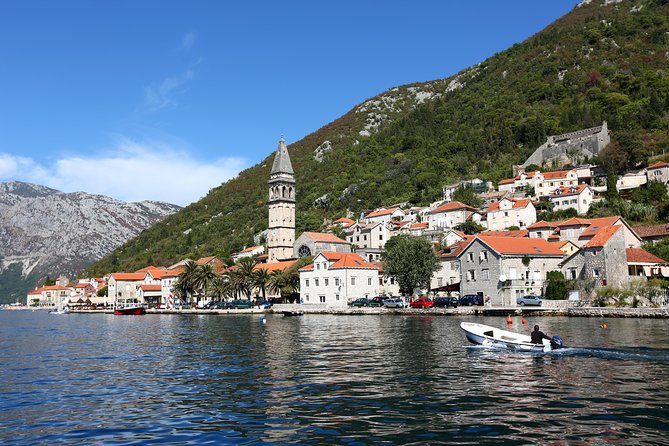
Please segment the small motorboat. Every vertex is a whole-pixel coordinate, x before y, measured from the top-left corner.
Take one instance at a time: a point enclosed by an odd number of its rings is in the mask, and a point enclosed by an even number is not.
[[[296,316],[300,316],[304,315],[304,312],[301,310],[282,310],[282,314],[285,316],[289,317]]]
[[[530,336],[496,328],[494,327],[481,324],[466,322],[462,322],[461,326],[467,338],[471,343],[484,346],[498,348],[504,348],[514,350],[534,352],[548,352],[563,347],[562,339],[558,336],[554,336],[550,341],[546,339],[542,340],[542,344],[532,344]]]
[[[61,308],[49,311],[49,314],[69,314],[70,312],[69,308],[65,307],[63,308]]]
[[[146,314],[146,308],[142,305],[126,305],[128,306],[117,307],[114,311],[114,315],[142,315]]]

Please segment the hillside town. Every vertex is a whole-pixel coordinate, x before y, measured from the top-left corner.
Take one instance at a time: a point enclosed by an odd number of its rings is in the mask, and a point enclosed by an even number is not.
[[[442,199],[422,208],[400,203],[344,216],[329,223],[323,232],[305,232],[295,238],[295,213],[296,185],[293,168],[284,139],[280,139],[268,181],[269,226],[258,238],[264,241],[232,255],[233,266],[214,256],[179,262],[170,266],[147,266],[134,272],[110,272],[103,277],[79,279],[71,283],[64,277],[28,293],[27,304],[33,306],[73,305],[107,307],[122,301],[136,301],[152,307],[169,308],[190,304],[202,305],[213,298],[203,289],[193,293],[179,292],[179,280],[189,268],[205,267],[220,276],[249,265],[255,272],[263,270],[266,278],[295,266],[305,257],[313,261],[298,267],[299,283],[294,285],[291,299],[302,304],[346,308],[354,299],[378,296],[397,296],[400,292],[396,278],[386,273],[382,262],[386,244],[393,237],[400,235],[428,239],[438,253],[440,264],[430,281],[412,294],[485,296],[487,306],[514,307],[522,296],[544,294],[549,273],[560,271],[566,280],[581,284],[569,293],[569,300],[590,299],[595,289],[603,287],[624,287],[631,283],[646,283],[649,279],[669,277],[669,263],[642,249],[643,243],[656,241],[669,234],[667,225],[633,228],[620,216],[584,218],[591,205],[603,199],[607,192],[607,173],[597,165],[576,163],[596,155],[609,143],[608,129],[605,121],[602,126],[561,135],[553,135],[520,166],[512,166],[516,176],[499,181],[497,185],[475,178],[444,186]],[[658,162],[638,171],[629,172],[616,179],[616,190],[622,193],[655,182],[669,185],[669,163]],[[252,283],[233,295],[279,302],[288,298],[279,286],[268,286],[267,281]],[[538,207],[548,205],[554,211],[571,211],[574,216],[557,221],[537,221]],[[453,199],[465,188],[475,194],[481,205],[476,206]],[[559,170],[541,170],[538,166],[556,166]]]

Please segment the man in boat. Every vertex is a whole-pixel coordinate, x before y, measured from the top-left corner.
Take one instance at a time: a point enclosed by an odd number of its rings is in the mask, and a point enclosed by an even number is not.
[[[542,340],[545,339],[551,341],[552,339],[540,330],[538,325],[534,325],[534,330],[531,334],[531,342],[534,344],[542,344]]]

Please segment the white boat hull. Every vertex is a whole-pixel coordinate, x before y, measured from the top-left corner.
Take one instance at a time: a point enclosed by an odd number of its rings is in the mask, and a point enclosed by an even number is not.
[[[544,339],[542,344],[532,344],[530,335],[525,335],[481,324],[466,322],[462,322],[461,326],[468,340],[475,344],[488,347],[509,349],[514,350],[536,352],[551,352],[553,349],[549,340]]]

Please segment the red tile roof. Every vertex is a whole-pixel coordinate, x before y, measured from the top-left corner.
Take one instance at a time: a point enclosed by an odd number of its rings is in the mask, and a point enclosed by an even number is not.
[[[409,229],[424,229],[429,227],[429,223],[427,222],[422,222],[418,223],[413,223],[410,227]]]
[[[669,163],[664,162],[660,161],[648,167],[648,169],[654,169],[666,167],[669,167]]]
[[[515,177],[517,178],[512,178],[500,180],[498,183],[498,185],[509,184],[514,182],[519,178]]]
[[[144,291],[161,291],[161,285],[148,285],[144,284],[146,285],[141,285],[140,288]]]
[[[401,208],[397,207],[393,207],[395,208],[386,209],[376,210],[367,215],[366,218],[382,216],[386,215],[391,214]]]
[[[480,235],[486,236],[505,237],[528,237],[529,232],[526,228],[522,230],[496,231],[491,230],[480,233]]]
[[[606,245],[611,238],[621,227],[617,225],[600,228],[594,235],[584,246],[588,248],[593,247],[602,247]]]
[[[332,234],[327,233],[313,232],[306,232],[302,233],[310,237],[313,241],[318,242],[331,243],[348,244],[350,243]]]
[[[111,276],[112,277],[117,281],[139,281],[144,279],[145,275],[144,273],[112,273]]]
[[[150,271],[151,276],[156,279],[160,279],[168,277],[176,277],[180,275],[185,269],[186,268],[175,268],[170,270]]]
[[[549,194],[549,197],[560,197],[564,196],[577,195],[583,192],[583,190],[588,186],[584,183],[582,183],[577,186],[561,186]],[[570,189],[571,187],[575,187],[574,192],[571,192]],[[556,190],[559,190],[559,193],[555,193]]]
[[[641,248],[626,248],[627,263],[640,263],[663,264],[669,264],[668,262],[648,252]]]
[[[196,263],[199,265],[203,265],[212,262],[217,261],[214,263],[217,263],[221,261],[215,257],[217,256],[207,256],[209,257],[204,257],[197,260]]]
[[[355,221],[351,219],[343,217],[334,221],[333,224],[339,224],[341,223],[343,227],[347,227],[350,226],[355,223]]]
[[[449,202],[442,205],[428,212],[429,214],[433,214],[449,212],[464,209],[473,211],[477,210],[472,207],[458,201],[452,201],[454,202]]]
[[[145,267],[134,272],[139,273],[144,273],[148,271],[161,270],[165,268],[163,268],[154,266],[150,265],[150,266]]]
[[[322,255],[328,259],[331,263],[328,269],[378,269],[375,264],[363,260],[361,256],[355,253],[343,253],[327,251],[323,251],[318,255]],[[314,269],[313,263],[300,269],[300,271],[308,271]]]
[[[295,260],[289,260],[285,261],[275,262],[270,263],[266,263],[258,264],[254,266],[254,271],[261,269],[265,269],[269,272],[278,271],[276,270],[282,271],[292,265],[297,261]]]
[[[647,226],[639,226],[634,228],[634,231],[642,238],[660,237],[665,236],[669,236],[669,224],[664,223],[662,224]]]
[[[258,245],[256,246],[249,247],[239,252],[241,253],[250,252],[262,247],[263,246]]]
[[[500,254],[519,255],[535,255],[564,256],[563,252],[553,244],[541,238],[527,238],[505,237],[486,236],[479,234],[479,239]]]
[[[527,226],[527,229],[534,229],[553,228],[557,227],[557,223],[553,223],[542,220],[540,221],[534,223],[534,224]]]
[[[491,203],[488,208],[488,211],[494,211],[499,210],[499,206],[501,201],[506,200],[511,201],[513,204],[512,208],[522,208],[526,207],[531,203],[531,199],[519,199],[509,198],[505,198],[499,201]]]
[[[475,238],[474,236],[465,235],[465,239],[457,242],[449,246],[441,251],[440,256],[441,259],[447,259],[454,258],[458,257]]]
[[[569,170],[561,170],[563,171],[543,172],[542,174],[545,180],[551,180],[563,178],[566,178],[568,173],[573,171]]]

